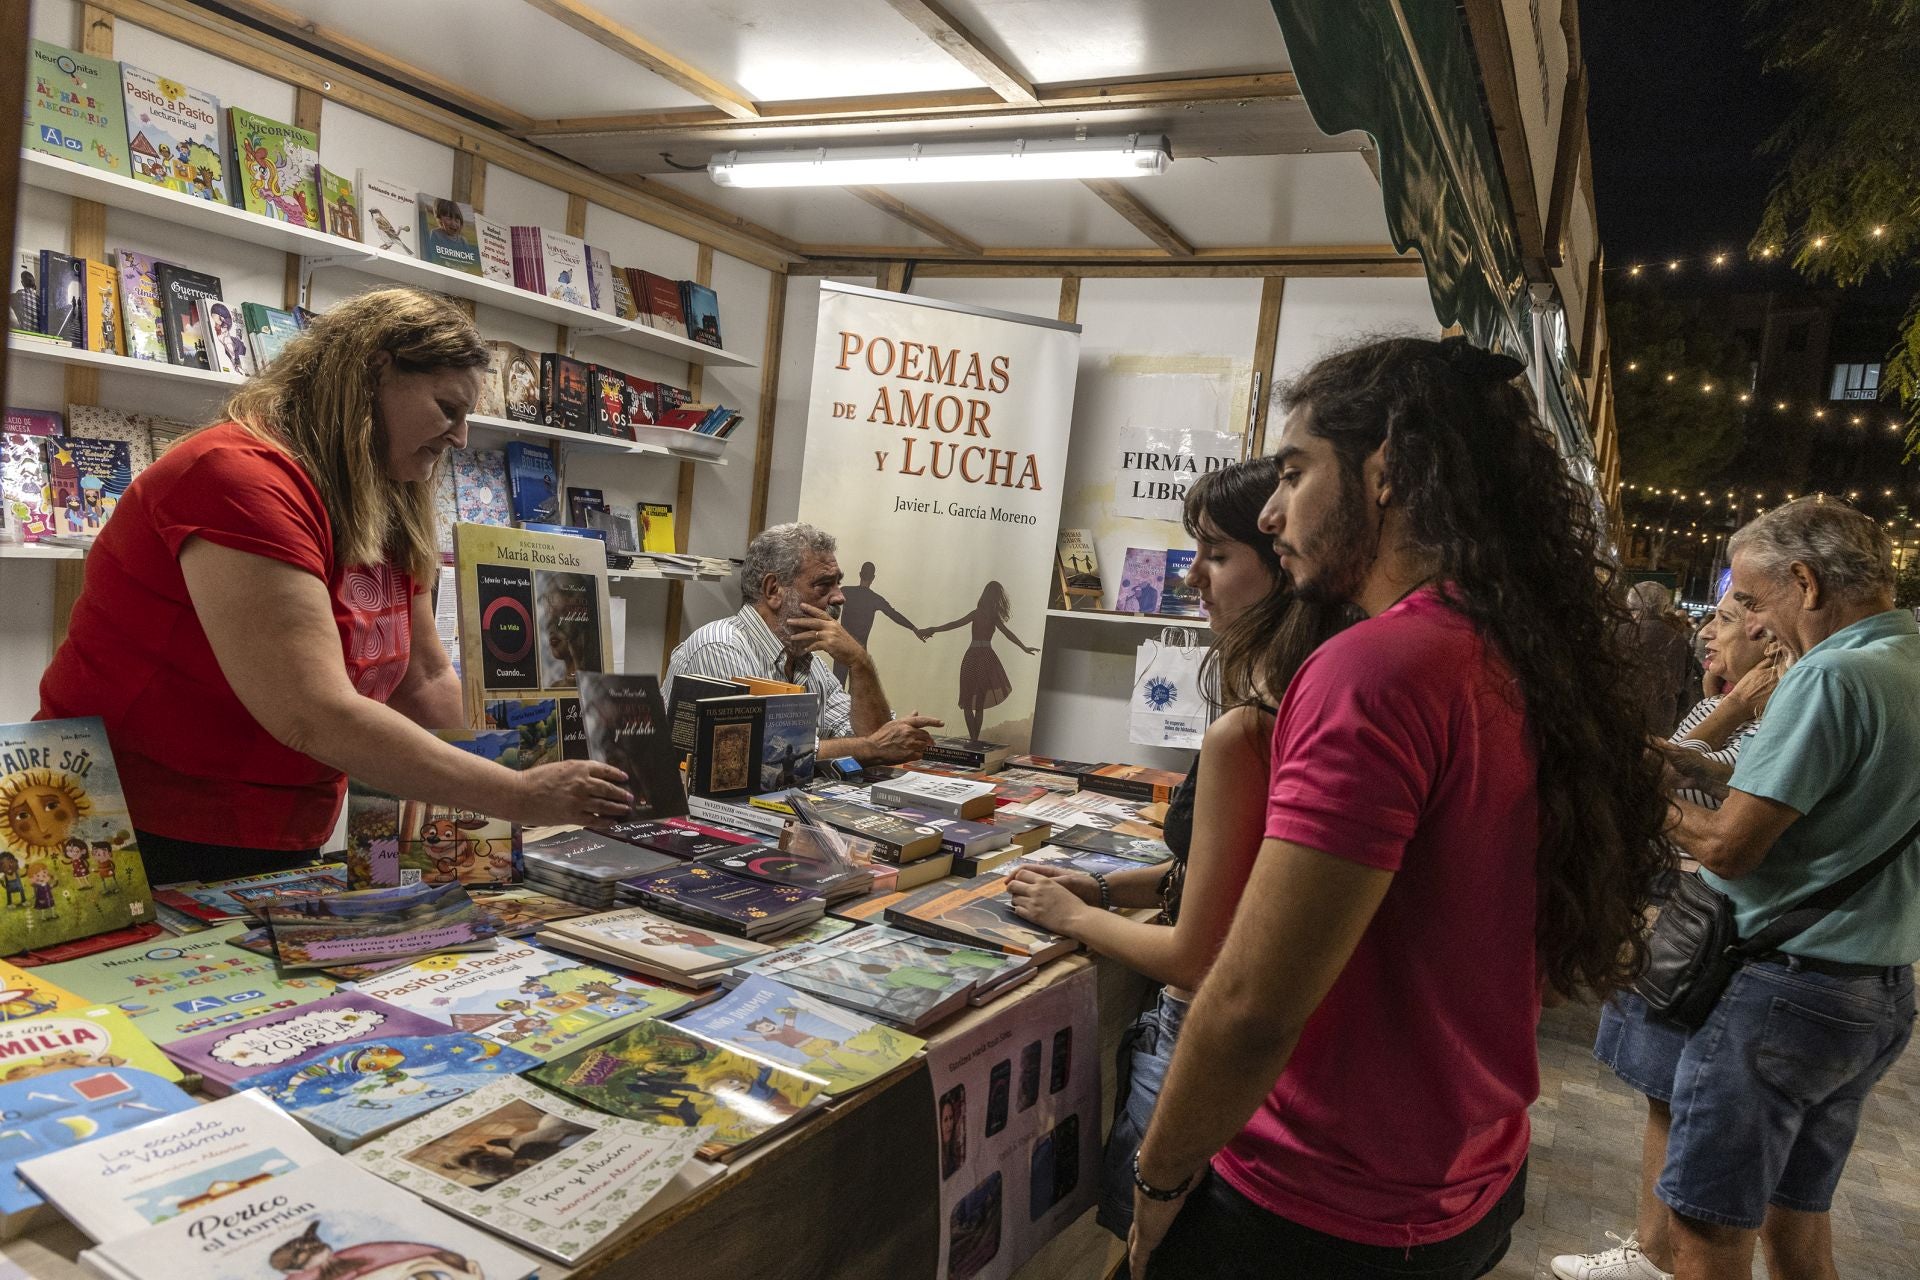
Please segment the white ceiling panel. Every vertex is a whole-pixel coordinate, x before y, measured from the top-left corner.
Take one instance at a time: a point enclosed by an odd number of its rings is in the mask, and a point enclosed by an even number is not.
[[[704,174],[656,175],[647,180],[670,186],[736,214],[802,244],[899,246],[904,249],[932,246],[936,243],[890,215],[837,188],[738,189],[717,187]]]
[[[519,0],[481,0],[456,6],[439,0],[294,0],[288,6],[323,29],[347,36],[538,120],[703,106],[705,102]],[[660,20],[688,10],[644,3],[628,7],[660,10]],[[642,25],[637,31],[672,47]]]
[[[755,102],[979,88],[981,83],[881,0],[604,0],[596,0],[601,12],[654,42],[721,83],[738,88]]]
[[[1133,189],[1192,243],[1203,246],[1268,246],[1387,243],[1389,234],[1380,189],[1362,157],[1351,151],[1312,155],[1245,156],[1178,159],[1165,176],[1150,183],[1135,183]]]
[[[944,0],[957,21],[1037,83],[1116,79],[1127,80],[1277,71],[1290,67],[1278,25],[1269,0],[1209,0],[1203,5],[1170,3],[1165,0]]]
[[[1153,248],[1152,243],[1077,180],[970,184],[914,184],[887,188],[892,194],[986,247]],[[1158,196],[1171,178],[1130,182],[1129,189],[1158,212]]]

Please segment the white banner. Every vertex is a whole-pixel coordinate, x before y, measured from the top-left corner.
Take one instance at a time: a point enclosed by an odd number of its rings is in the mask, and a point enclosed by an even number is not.
[[[989,1010],[994,1016],[928,1050],[934,1091],[940,1176],[940,1250],[937,1280],[1003,1280],[1093,1204],[1100,1180],[1101,1074],[1096,972],[1088,967],[1032,995],[1017,990]]]
[[[1181,522],[1187,490],[1202,475],[1240,461],[1244,436],[1212,430],[1173,426],[1129,426],[1122,431],[1113,509],[1120,516]]]
[[[893,709],[941,717],[948,736],[969,736],[1029,749],[1053,564],[1079,348],[1078,326],[823,281],[798,516],[836,536],[848,602],[841,621],[872,653]]]

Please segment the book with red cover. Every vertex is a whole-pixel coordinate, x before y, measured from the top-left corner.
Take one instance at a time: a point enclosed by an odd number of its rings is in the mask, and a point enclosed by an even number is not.
[[[679,282],[645,271],[639,271],[640,297],[644,297],[645,322],[651,327],[683,337],[687,334],[682,304]]]

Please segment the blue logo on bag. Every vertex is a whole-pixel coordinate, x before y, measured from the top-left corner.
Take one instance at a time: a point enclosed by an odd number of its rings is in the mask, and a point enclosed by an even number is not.
[[[1175,683],[1163,677],[1155,676],[1147,680],[1143,689],[1143,699],[1148,707],[1157,712],[1165,710],[1179,700],[1179,690]]]

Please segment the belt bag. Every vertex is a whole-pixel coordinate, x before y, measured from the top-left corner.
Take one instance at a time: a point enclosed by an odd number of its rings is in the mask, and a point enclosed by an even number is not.
[[[1649,962],[1634,988],[1655,1015],[1693,1031],[1703,1025],[1736,972],[1744,963],[1769,955],[1854,896],[1920,838],[1919,822],[1879,856],[1840,880],[1813,893],[1779,915],[1749,940],[1739,939],[1732,901],[1692,873],[1679,874],[1648,938]]]

